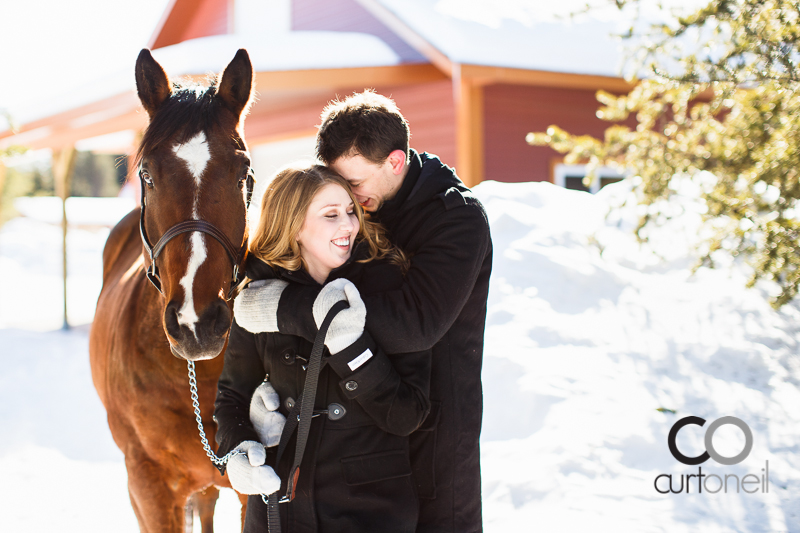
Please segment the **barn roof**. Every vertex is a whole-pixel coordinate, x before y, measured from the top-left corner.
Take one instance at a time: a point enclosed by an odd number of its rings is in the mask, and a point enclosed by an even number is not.
[[[493,2],[466,2],[459,0],[359,0],[361,4],[408,39],[422,41],[451,63],[608,76],[619,76],[623,58],[621,43],[617,35],[625,31],[622,14],[606,9],[599,12],[570,19],[569,14],[580,9],[580,5],[557,2],[528,2],[509,0]]]
[[[149,41],[155,57],[171,75],[201,76],[222,70],[238,48],[247,48],[255,67],[262,101],[269,90],[287,100],[288,92],[421,81],[444,78],[477,80],[481,83],[503,82],[593,88],[623,89],[629,86],[618,75],[623,54],[613,34],[621,30],[619,13],[570,20],[559,17],[554,7],[524,0],[497,0],[490,3],[450,0],[276,0],[266,3],[261,0],[172,0]],[[0,147],[14,142],[34,147],[66,145],[80,139],[126,129],[142,129],[146,121],[136,97],[132,64],[78,89],[74,87],[52,99],[14,110],[17,120],[24,125],[13,140],[9,131],[0,132]],[[292,31],[291,16],[298,16],[297,5],[308,11],[329,9],[318,22],[308,23],[302,31]],[[359,18],[358,22],[325,21],[335,6],[338,19]],[[339,31],[316,31],[327,26]]]

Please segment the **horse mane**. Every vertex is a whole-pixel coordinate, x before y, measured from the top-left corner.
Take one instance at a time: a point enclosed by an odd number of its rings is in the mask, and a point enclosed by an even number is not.
[[[146,128],[135,156],[135,164],[132,168],[137,168],[145,154],[149,154],[159,146],[169,141],[179,143],[185,143],[199,133],[219,124],[219,114],[223,106],[215,97],[217,88],[217,79],[212,79],[207,87],[194,83],[173,83],[172,93],[166,101],[162,103]]]

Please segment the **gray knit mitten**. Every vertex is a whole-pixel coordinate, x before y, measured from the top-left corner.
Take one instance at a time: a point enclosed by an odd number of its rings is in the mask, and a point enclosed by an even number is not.
[[[278,331],[277,320],[277,313],[279,301],[283,290],[289,284],[285,281],[274,279],[270,280],[258,280],[251,283],[237,296],[234,302],[234,316],[237,324],[246,330],[255,333]]]
[[[277,411],[280,404],[280,399],[277,393],[271,384],[267,380],[258,386],[252,397],[249,411],[250,419],[257,433],[262,444],[268,447],[275,446],[279,444],[282,431],[286,421],[285,417]]]
[[[325,343],[332,355],[345,349],[359,339],[363,333],[365,325],[366,309],[358,291],[355,286],[348,280],[340,278],[325,285],[313,304],[313,315],[318,328],[333,305],[340,300],[347,300],[350,307],[339,312],[331,323],[326,336]]]
[[[253,495],[258,494],[270,494],[280,489],[281,480],[270,466],[264,464],[266,459],[266,453],[263,445],[254,441],[245,441],[236,446],[236,451],[242,452],[242,454],[232,456],[227,464],[226,471],[232,487],[241,494]]]

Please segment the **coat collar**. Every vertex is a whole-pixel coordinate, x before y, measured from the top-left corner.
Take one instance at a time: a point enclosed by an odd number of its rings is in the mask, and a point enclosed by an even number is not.
[[[377,221],[390,221],[399,211],[406,211],[454,187],[462,191],[467,191],[468,189],[455,174],[454,170],[446,165],[435,155],[426,152],[420,153],[410,148],[410,167],[402,186],[395,197],[388,201],[375,213]]]

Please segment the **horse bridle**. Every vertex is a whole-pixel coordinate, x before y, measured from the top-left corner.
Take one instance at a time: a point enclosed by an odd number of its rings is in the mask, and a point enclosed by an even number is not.
[[[203,220],[188,220],[175,224],[164,233],[154,247],[149,241],[145,227],[145,213],[146,201],[145,188],[148,187],[144,179],[142,165],[140,164],[138,174],[140,179],[141,193],[141,205],[139,226],[142,240],[150,260],[150,264],[146,269],[146,277],[163,296],[161,280],[156,264],[156,260],[169,241],[181,234],[195,231],[207,234],[217,240],[225,249],[233,265],[233,271],[230,289],[227,295],[227,300],[231,300],[240,281],[239,269],[247,250],[247,241],[243,235],[243,243],[238,251],[225,234],[212,224]],[[249,208],[255,183],[254,170],[250,166],[246,179],[246,212]]]

